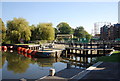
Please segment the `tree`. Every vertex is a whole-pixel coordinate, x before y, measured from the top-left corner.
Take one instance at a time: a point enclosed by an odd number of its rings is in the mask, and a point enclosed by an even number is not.
[[[0,38],[2,38],[2,40],[0,40],[0,42],[3,42],[1,43],[5,42],[6,34],[6,28],[4,24],[4,23],[0,17]]]
[[[90,38],[91,40],[92,35],[87,32],[85,34],[85,38],[89,40]]]
[[[77,38],[81,38],[85,37],[85,31],[83,27],[81,26],[76,28],[75,28],[74,32],[74,36],[79,37]]]
[[[73,33],[72,28],[69,26],[70,25],[64,22],[62,22],[58,24],[57,27],[60,34],[72,34]]]
[[[80,26],[80,27],[75,28],[74,32],[74,36],[76,36],[78,38],[85,38],[89,40],[91,37],[91,36],[85,29],[84,31],[84,27]]]
[[[55,32],[55,37],[56,37],[58,33],[58,29],[56,28],[54,28]]]
[[[37,34],[35,25],[31,25],[30,27],[31,33],[31,39],[32,41],[36,39],[36,32]]]
[[[36,33],[37,39],[39,38],[41,40],[54,40],[55,35],[55,31],[53,27],[52,28],[52,23],[41,23],[39,24],[38,24],[37,28],[36,32],[37,30],[37,35]]]
[[[21,18],[15,18],[12,20],[7,22],[7,35],[12,42],[13,43],[19,43],[21,39],[25,41],[29,41],[31,36],[31,33],[30,28],[27,21],[25,19]]]

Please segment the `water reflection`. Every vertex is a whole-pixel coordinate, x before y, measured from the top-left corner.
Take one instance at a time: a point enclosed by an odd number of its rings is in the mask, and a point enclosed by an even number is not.
[[[3,64],[1,65],[4,65],[6,59],[7,63],[7,70],[9,71],[13,71],[15,73],[22,73],[26,72],[26,71],[29,67],[30,62],[31,63],[33,63],[35,62],[27,58],[25,58],[23,57],[18,55],[17,52],[12,53],[6,52],[7,53],[4,52],[2,56],[2,62]]]
[[[11,53],[9,52],[3,52],[2,57],[2,67],[0,67],[1,68],[2,68],[6,60],[8,62],[7,69],[10,71],[14,71],[14,73],[24,73],[27,69],[28,67],[29,69],[29,64],[33,64],[36,63],[41,67],[53,67],[53,63],[59,62],[68,63],[70,62],[72,66],[78,67],[82,67],[86,68],[91,65],[91,63],[94,58],[90,57],[80,57],[73,54],[68,54],[67,57],[62,56],[64,57],[62,58],[63,57],[57,58],[35,58],[29,59],[28,55],[23,53],[17,52],[16,51]]]
[[[54,58],[34,58],[30,59],[27,54],[25,54],[18,52],[14,51],[16,52],[11,53],[7,51],[8,52],[3,52],[2,57],[2,67],[0,68],[2,68],[6,60],[7,62],[7,70],[9,71],[13,71],[15,73],[22,73],[27,72],[25,71],[29,68],[29,64],[33,64],[36,63],[41,67],[53,67],[53,63],[59,62],[61,59],[59,58],[60,59]]]
[[[2,55],[2,66],[0,66],[3,70],[3,78],[6,79],[13,78],[11,79],[24,78],[22,77],[32,79],[34,78],[35,79],[48,75],[50,67],[51,68],[55,68],[57,72],[58,71],[59,71],[66,68],[67,67],[67,63],[69,63],[70,62],[72,67],[86,68],[87,67],[90,65],[93,58],[83,57],[85,58],[77,56],[76,56],[72,54],[68,54],[67,57],[63,57],[65,56],[58,58],[35,58],[31,57],[27,54],[21,52],[13,51],[10,52],[10,49],[9,51],[3,52]],[[35,75],[33,76],[29,75],[31,74]],[[37,74],[38,73],[40,74]],[[12,76],[9,76],[10,75]],[[29,76],[31,77],[28,77]]]
[[[70,63],[72,67],[86,68],[90,66],[91,64],[92,66],[92,61],[96,58],[90,57],[82,57],[72,54],[68,54],[66,58],[65,56],[61,62],[68,63]]]
[[[42,67],[53,67],[53,64],[62,60],[62,58],[47,58],[47,60],[44,58],[39,58],[41,59],[37,59],[37,64]]]

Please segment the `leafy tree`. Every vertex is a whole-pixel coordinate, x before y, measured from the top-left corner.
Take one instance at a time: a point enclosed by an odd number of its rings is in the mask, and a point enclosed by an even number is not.
[[[56,28],[54,28],[55,32],[55,38],[58,33],[58,29]]]
[[[26,40],[24,41],[29,41],[31,36],[31,33],[30,28],[27,21],[25,19],[21,18],[15,18],[12,20],[7,22],[7,35],[12,42],[13,43],[19,43],[21,39]]]
[[[38,24],[37,28],[36,32],[37,30],[37,37],[41,40],[54,40],[55,32],[53,26],[52,28],[52,23],[42,23]]]
[[[36,32],[37,34],[35,25],[31,25],[30,27],[31,33],[31,39],[32,41],[36,39]]]
[[[91,40],[92,35],[87,32],[85,34],[85,38],[89,40],[90,38]]]
[[[76,36],[78,38],[85,38],[89,40],[91,37],[91,35],[85,30],[84,29],[81,25],[80,27],[75,28],[74,32],[74,36]]]
[[[58,24],[57,27],[60,34],[72,34],[73,32],[72,28],[69,26],[70,25],[64,22],[62,22]]]
[[[79,37],[77,38],[81,38],[85,37],[85,31],[83,27],[81,26],[79,27],[77,27],[74,31],[74,36]]]
[[[0,38],[2,38],[2,40],[0,40],[0,42],[3,42],[1,43],[5,42],[6,34],[6,29],[4,23],[0,17]]]

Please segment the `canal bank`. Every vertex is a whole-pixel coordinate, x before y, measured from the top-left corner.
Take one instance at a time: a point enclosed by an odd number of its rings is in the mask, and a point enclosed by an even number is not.
[[[74,74],[75,71],[74,72],[70,69],[64,69],[64,72],[60,71],[59,74],[57,72],[55,76],[48,76],[43,78],[39,80],[36,81],[42,81],[46,80],[44,81],[49,80],[47,81],[51,80],[53,81],[57,80],[70,81],[92,81],[90,80],[95,81],[107,81],[105,80],[110,81],[119,81],[120,79],[119,74],[120,76],[120,69],[119,71],[120,66],[120,62],[119,58],[120,56],[118,55],[120,55],[119,51],[114,52],[111,56],[104,56],[99,58],[101,59],[97,59],[104,62],[98,62],[84,70],[79,71],[79,70],[75,73],[77,74]],[[73,73],[74,75],[73,76],[69,76],[72,75]],[[76,69],[72,69],[74,70]]]
[[[92,66],[91,66],[85,70],[77,70],[77,72],[74,70],[76,69],[70,70],[72,69],[67,69],[63,71],[65,72],[61,72],[61,71],[55,74],[57,75],[54,76],[47,76],[42,78],[38,80],[34,80],[37,81],[119,81],[120,79],[119,74],[120,76],[120,69],[119,71],[120,65],[120,63],[118,62],[99,62],[97,63]],[[73,77],[70,78],[70,76],[68,80],[68,77],[66,77],[71,75],[74,74],[75,74]],[[68,74],[68,75],[65,74],[69,73]],[[76,75],[75,73],[76,72]],[[60,76],[61,75],[63,76]]]
[[[60,81],[60,80],[64,81],[68,81],[71,80],[69,81],[78,80],[84,76],[91,71],[87,71],[89,70],[93,70],[94,68],[95,67],[96,67],[102,63],[103,62],[97,62],[99,63],[95,63],[95,64],[91,66],[86,69],[74,68],[65,68],[65,69],[55,73],[55,76],[49,76],[49,75],[41,78],[35,81],[47,81],[45,80],[50,81],[48,80],[54,81],[59,80]]]
[[[89,73],[85,76],[81,78],[81,81],[84,80],[89,79],[87,80],[95,79],[93,80],[97,79],[95,80],[106,81],[104,80],[113,81],[119,81],[120,79],[119,74],[120,76],[120,69],[119,71],[120,66],[120,62],[104,62],[95,68]]]

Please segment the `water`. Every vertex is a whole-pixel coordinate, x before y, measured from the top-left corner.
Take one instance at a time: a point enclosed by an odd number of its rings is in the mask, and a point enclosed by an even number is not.
[[[72,66],[73,67],[77,68],[84,69],[91,65],[91,61],[95,58],[86,58],[80,57],[73,55],[72,54],[67,56],[68,57],[54,58],[30,58],[22,54],[20,54],[16,51],[10,52],[11,51],[7,51],[2,53],[2,66],[0,66],[0,71],[2,71],[2,79],[19,79],[23,78],[30,79],[38,79],[44,76],[47,76],[49,74],[49,70],[50,68],[54,68],[56,71],[57,72],[61,70],[66,68],[67,67],[67,63],[69,63],[70,62]]]

